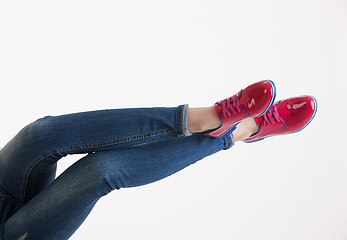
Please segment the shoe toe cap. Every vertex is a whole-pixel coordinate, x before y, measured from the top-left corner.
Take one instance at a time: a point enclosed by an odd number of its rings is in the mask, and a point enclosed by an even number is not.
[[[253,84],[244,89],[242,95],[241,94],[242,99],[241,103],[243,108],[253,115],[260,115],[264,113],[272,104],[274,100],[275,94],[275,89],[274,84],[270,81],[266,80],[268,81],[261,81]]]
[[[297,97],[292,99],[288,99],[287,102],[287,108],[288,112],[287,123],[289,125],[294,129],[292,130],[299,130],[303,129],[306,125],[308,125],[315,115],[317,110],[317,103],[314,97],[310,96],[300,96],[302,97]]]

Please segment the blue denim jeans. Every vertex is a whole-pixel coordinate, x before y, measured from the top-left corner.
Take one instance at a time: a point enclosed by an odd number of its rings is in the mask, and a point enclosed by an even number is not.
[[[232,134],[224,138],[212,138],[200,133],[191,134],[187,128],[188,105],[181,105],[177,107],[137,108],[102,110],[70,114],[59,116],[49,116],[39,119],[23,128],[0,152],[0,240],[39,240],[68,239],[84,221],[98,200],[103,196],[116,189],[139,186],[162,179],[190,165],[203,158],[219,151],[229,149],[234,143]],[[76,162],[56,178],[57,161],[68,154],[82,154],[88,154]]]

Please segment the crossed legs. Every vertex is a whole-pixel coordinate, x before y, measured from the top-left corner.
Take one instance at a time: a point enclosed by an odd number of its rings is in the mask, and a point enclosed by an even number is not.
[[[72,235],[89,214],[98,199],[116,189],[139,186],[163,179],[203,158],[222,150],[228,149],[237,141],[257,141],[266,137],[300,131],[310,123],[316,112],[317,106],[314,97],[306,96],[287,99],[273,104],[275,96],[275,87],[272,81],[262,81],[249,86],[230,98],[225,99],[210,107],[189,109],[187,104],[172,108],[139,108],[106,110],[71,114],[55,117],[48,116],[28,125],[13,138],[0,152],[0,208],[6,196],[7,212],[0,215],[0,224],[3,234],[0,239],[66,239]],[[87,155],[75,163],[55,180],[56,162],[67,154],[87,153]]]
[[[10,141],[0,153],[1,170],[7,173],[1,174],[0,183],[18,203],[15,212],[8,216],[3,228],[4,239],[18,239],[24,235],[26,240],[35,239],[68,239],[83,222],[99,199],[115,189],[139,186],[159,180],[176,172],[205,157],[224,149],[229,149],[234,143],[232,135],[222,138],[214,138],[203,135],[194,130],[195,126],[188,122],[187,116],[197,117],[186,106],[182,105],[176,108],[125,109],[98,111],[43,118],[27,126]],[[88,155],[79,160],[54,180],[55,176],[56,162],[63,156],[77,153],[88,153]],[[192,132],[187,131],[190,127]]]

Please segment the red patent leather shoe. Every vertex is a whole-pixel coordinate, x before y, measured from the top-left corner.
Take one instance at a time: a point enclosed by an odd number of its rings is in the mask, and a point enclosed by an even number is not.
[[[230,97],[215,103],[215,110],[217,114],[221,120],[221,126],[217,129],[203,134],[208,136],[215,137],[223,137],[229,134],[235,129],[236,124],[245,118],[250,117],[254,117],[259,116],[263,114],[270,108],[274,101],[276,91],[275,86],[273,82],[269,80],[257,82],[243,89],[236,94]]]
[[[305,128],[312,120],[316,114],[317,108],[317,103],[314,97],[310,96],[301,96],[299,97],[291,98],[277,102],[261,117],[256,117],[256,122],[259,127],[259,131],[255,134],[243,141],[245,142],[252,142],[261,140],[267,137],[298,132]]]

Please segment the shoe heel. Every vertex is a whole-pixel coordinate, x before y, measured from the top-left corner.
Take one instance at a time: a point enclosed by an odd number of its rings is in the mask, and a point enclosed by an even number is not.
[[[236,128],[239,123],[236,124],[225,133],[219,137],[216,138],[223,138],[227,136],[233,132]]]

